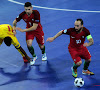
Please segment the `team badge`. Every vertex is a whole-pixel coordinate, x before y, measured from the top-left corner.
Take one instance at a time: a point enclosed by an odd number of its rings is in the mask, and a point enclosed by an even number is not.
[[[66,30],[65,28],[64,33],[67,33],[67,29]]]
[[[34,21],[34,19],[31,20]]]
[[[81,37],[84,38],[84,36]]]

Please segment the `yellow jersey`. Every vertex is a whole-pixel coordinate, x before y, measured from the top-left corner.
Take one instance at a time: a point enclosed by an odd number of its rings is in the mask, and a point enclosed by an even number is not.
[[[20,45],[16,37],[13,33],[13,29],[11,25],[7,24],[1,24],[0,27],[0,42],[1,40],[0,45],[1,45],[4,38],[6,37],[10,37],[12,40],[12,44],[17,48],[21,47],[20,46]]]

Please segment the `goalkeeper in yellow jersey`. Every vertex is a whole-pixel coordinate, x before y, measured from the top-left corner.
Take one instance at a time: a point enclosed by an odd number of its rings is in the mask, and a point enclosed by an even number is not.
[[[11,25],[7,24],[1,24],[0,27],[0,46],[4,40],[4,43],[8,46],[10,46],[12,43],[14,46],[19,52],[22,56],[24,61],[24,63],[30,62],[31,65],[32,60],[31,62],[30,58],[23,49],[20,45],[20,44],[17,39],[15,35],[13,33],[13,29]]]

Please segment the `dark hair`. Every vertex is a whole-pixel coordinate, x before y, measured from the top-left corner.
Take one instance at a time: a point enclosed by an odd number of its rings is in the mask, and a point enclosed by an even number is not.
[[[76,19],[76,21],[80,21],[81,23],[82,26],[83,24],[83,20],[81,19]]]
[[[24,7],[27,7],[32,6],[30,2],[26,2],[24,5]]]
[[[12,39],[9,37],[5,37],[4,39],[4,43],[8,46],[12,45],[11,44]]]

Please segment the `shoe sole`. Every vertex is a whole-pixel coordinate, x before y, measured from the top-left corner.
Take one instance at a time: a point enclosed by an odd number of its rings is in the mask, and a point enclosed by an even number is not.
[[[41,60],[43,61],[47,61],[47,59],[45,60]]]
[[[82,72],[83,75],[95,75],[93,74],[87,74]]]
[[[47,61],[47,57],[46,59],[42,59],[42,61]]]

